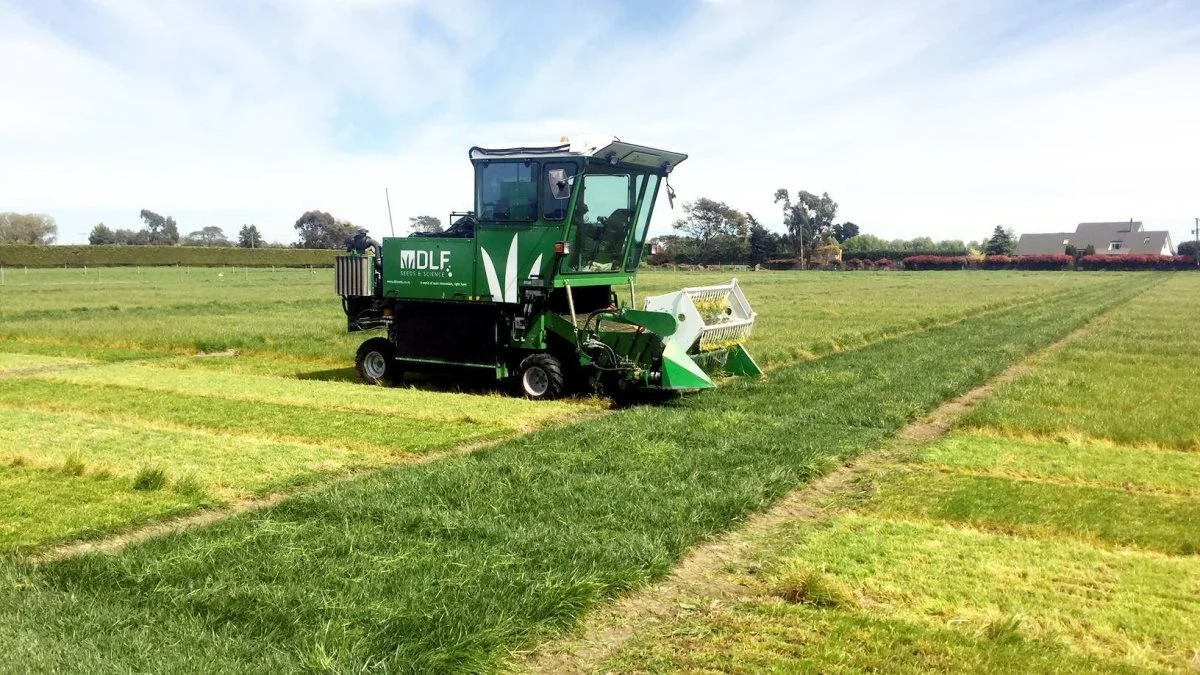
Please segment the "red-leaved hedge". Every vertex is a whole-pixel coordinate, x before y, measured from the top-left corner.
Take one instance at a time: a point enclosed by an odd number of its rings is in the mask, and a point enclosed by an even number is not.
[[[1017,256],[1011,259],[1015,269],[1026,270],[1065,270],[1070,268],[1072,261],[1072,256],[1064,254],[1051,254],[1049,255],[1033,255]]]
[[[1079,268],[1086,270],[1186,270],[1197,268],[1195,258],[1188,256],[1131,255],[1091,255],[1080,258]]]
[[[969,259],[962,256],[948,256],[919,255],[903,258],[903,263],[905,270],[958,270],[966,268]]]

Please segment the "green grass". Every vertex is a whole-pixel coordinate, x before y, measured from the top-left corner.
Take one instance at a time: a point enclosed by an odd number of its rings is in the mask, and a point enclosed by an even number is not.
[[[56,357],[51,357],[32,354],[0,353],[0,374],[11,374],[21,371],[85,364],[85,361]]]
[[[1200,419],[1182,383],[1197,373],[1196,335],[1179,322],[1177,307],[1194,299],[1200,285],[1194,276],[1176,275],[1108,315],[1097,327],[1037,361],[1030,373],[999,389],[962,426],[978,430],[872,460],[869,473],[826,500],[829,515],[753,535],[756,549],[711,577],[712,588],[743,587],[746,591],[714,604],[700,592],[675,600],[691,610],[631,640],[599,669],[608,672],[661,672],[705,669],[739,672],[1098,672],[1186,670],[1200,665],[1200,529],[1200,454],[1185,449]]]
[[[1155,444],[1171,448],[1200,450],[1200,387],[1194,386],[1200,379],[1200,334],[1186,315],[1180,313],[1180,298],[1193,298],[1200,293],[1200,275],[1172,275],[1168,281],[1114,313],[1106,324],[1039,362],[1030,373],[1007,385],[962,421],[965,428],[986,428],[1010,435],[1051,435],[1062,432],[1080,433],[1125,444]]]
[[[873,668],[888,672],[975,672],[1118,672],[1135,668],[1187,669],[1200,634],[1200,613],[1195,611],[1200,588],[1200,557],[1168,558],[1156,555],[1104,551],[1073,541],[1042,541],[968,531],[932,524],[899,522],[846,514],[818,524],[796,522],[771,535],[775,546],[728,574],[728,579],[750,588],[748,600],[728,608],[692,614],[631,642],[602,669],[609,670],[662,672],[693,667],[722,668],[727,663],[746,672],[774,668],[790,671],[851,672]],[[817,570],[851,589],[857,603],[828,609],[783,602],[771,594],[775,584],[798,570]]]
[[[1067,536],[1105,545],[1131,546],[1178,555],[1200,554],[1200,497],[1129,492],[1116,488],[1058,484],[989,476],[956,475],[927,471],[895,471],[876,482],[877,497],[866,511],[883,517],[941,520],[989,530],[1045,538]]]
[[[409,388],[366,387],[360,384],[320,381],[300,381],[285,378],[212,371],[188,367],[199,360],[186,359],[175,362],[182,368],[164,368],[156,364],[123,363],[39,374],[36,378],[71,385],[103,385],[181,395],[215,397],[232,400],[361,412],[388,418],[398,417],[443,422],[475,422],[522,430],[534,428],[601,408],[603,403],[599,398],[546,402],[533,402],[504,394],[476,395],[432,392]]]
[[[921,452],[921,461],[926,465],[959,472],[1004,477],[1041,479],[1066,483],[1133,490],[1200,496],[1200,453],[1132,448],[1067,436],[1057,440],[1024,439],[974,434],[954,433]]]
[[[67,472],[0,466],[0,553],[39,545],[49,541],[100,534],[141,522],[184,512],[211,502],[204,494],[182,494],[173,490],[135,491],[129,479],[71,475]]]
[[[348,335],[338,298],[332,294],[332,271],[237,270],[217,268],[143,269],[88,270],[34,270],[9,277],[12,282],[0,288],[0,339],[48,354],[76,355],[109,350],[114,360],[124,353],[148,352],[171,354],[233,350],[256,356],[313,362],[306,368],[301,362],[291,372],[311,372],[350,362],[363,335]],[[723,282],[738,276],[760,318],[750,347],[762,365],[778,364],[863,345],[878,338],[1054,294],[1114,285],[1115,275],[1011,272],[961,274],[940,272],[923,274],[865,273],[798,274],[783,272],[747,272],[679,273],[651,271],[639,275],[638,298],[691,286]]]
[[[761,673],[883,673],[922,674],[934,672],[990,673],[1002,674],[1044,672],[1093,673],[1120,673],[1145,671],[1092,657],[1075,654],[1049,640],[988,636],[925,623],[883,618],[871,611],[833,612],[769,599],[744,601],[734,608],[721,608],[690,616],[687,623],[671,623],[638,635],[600,668],[605,672],[668,673],[684,672]]]
[[[119,669],[185,669],[240,670],[371,667],[442,671],[486,671],[504,662],[510,651],[567,627],[602,600],[666,575],[688,548],[737,522],[844,459],[876,445],[901,425],[952,395],[976,386],[1022,355],[1063,335],[1092,313],[1132,291],[1115,284],[776,370],[763,382],[739,382],[665,406],[640,407],[506,441],[492,450],[418,466],[397,467],[286,500],[272,509],[233,518],[210,527],[139,544],[118,555],[73,559],[36,569],[18,565],[5,571],[14,581],[0,584],[0,648],[34,668]],[[121,389],[105,388],[69,402],[95,410],[94,394],[116,395]],[[0,397],[11,402],[39,391],[3,388]],[[162,416],[162,403],[142,399]]]
[[[164,470],[172,477],[194,475],[210,490],[225,498],[243,496],[294,480],[296,476],[315,471],[341,471],[355,467],[380,465],[389,459],[389,453],[362,453],[343,448],[289,443],[244,437],[219,435],[183,430],[157,429],[142,425],[35,411],[0,409],[0,463],[50,470],[70,465],[76,468],[68,473],[85,474],[103,473],[131,479],[142,465],[152,464]]]
[[[306,443],[399,457],[442,449],[466,442],[501,438],[515,433],[511,427],[463,412],[444,420],[437,420],[306,406],[180,394],[165,396],[157,392],[110,385],[68,385],[33,379],[0,380],[0,408],[50,412],[84,417],[88,419],[140,424],[175,430],[201,430],[215,434],[241,436],[264,440]]]

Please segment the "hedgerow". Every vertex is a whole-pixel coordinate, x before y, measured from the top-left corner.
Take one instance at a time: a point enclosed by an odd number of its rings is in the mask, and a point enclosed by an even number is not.
[[[869,261],[878,261],[882,259],[902,259],[907,257],[922,256],[948,257],[948,251],[944,250],[930,250],[918,251],[910,250],[906,251],[898,250],[870,250],[866,251],[845,251],[843,254],[843,260],[847,260],[855,259]]]
[[[965,269],[968,265],[968,259],[963,256],[918,255],[905,257],[902,262],[906,270],[958,270]]]
[[[1131,255],[1093,255],[1081,257],[1079,268],[1087,270],[1184,270],[1197,268],[1195,258],[1188,256]]]
[[[904,269],[912,271],[977,269],[998,270],[1004,269],[1061,271],[1072,269],[1073,257],[1063,254],[1017,256],[991,255],[978,262],[966,257],[921,255],[903,258]],[[1076,268],[1084,270],[1187,270],[1196,268],[1195,258],[1187,256],[1127,255],[1094,255],[1082,257]]]
[[[253,249],[225,247],[60,245],[56,246],[0,245],[0,266],[42,268],[48,267],[183,266],[294,267],[332,267],[334,257],[340,252],[334,250],[269,248]]]

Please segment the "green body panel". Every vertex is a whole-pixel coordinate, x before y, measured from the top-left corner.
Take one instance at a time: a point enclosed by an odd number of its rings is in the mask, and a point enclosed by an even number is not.
[[[724,366],[724,372],[731,375],[750,377],[760,377],[762,374],[762,370],[753,359],[743,345],[739,343],[730,348],[729,353]]]
[[[473,239],[420,237],[422,238],[383,238],[382,296],[390,298],[406,298],[428,300],[467,300],[478,294],[474,281],[475,256]]]
[[[692,359],[683,348],[672,342],[667,342],[665,346],[662,358],[662,388],[684,390],[710,388],[716,386],[708,376]]]
[[[670,314],[663,312],[629,309],[625,309],[621,314],[622,318],[632,324],[643,328],[663,338],[673,335],[678,328],[678,320]]]
[[[553,280],[553,286],[559,288],[570,286],[576,287],[593,286],[616,286],[627,285],[631,279],[636,279],[636,272],[604,272],[602,273],[558,273]]]
[[[474,280],[475,294],[482,299],[494,302],[513,304],[519,302],[519,288],[533,278],[545,278],[549,273],[555,257],[554,246],[561,236],[561,225],[542,223],[518,224],[511,223],[495,224],[482,223],[477,227],[475,240],[477,247]]]

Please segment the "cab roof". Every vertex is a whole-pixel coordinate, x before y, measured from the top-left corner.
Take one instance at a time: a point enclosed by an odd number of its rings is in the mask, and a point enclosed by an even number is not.
[[[573,157],[598,158],[616,164],[626,164],[669,172],[689,156],[685,154],[615,140],[601,147],[595,144],[581,143],[568,143],[552,146],[527,146],[504,148],[486,148],[475,146],[470,149],[469,156],[473,162],[494,159],[526,159],[556,157]]]

